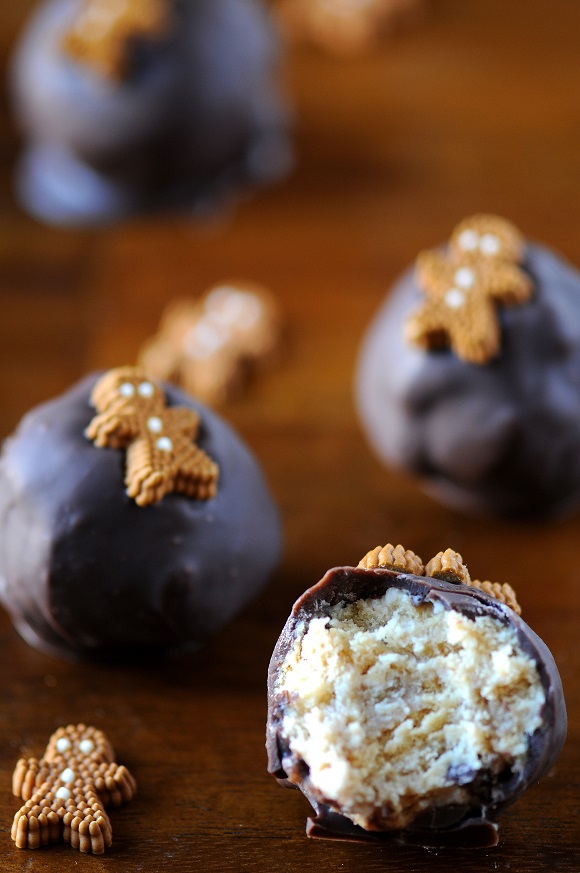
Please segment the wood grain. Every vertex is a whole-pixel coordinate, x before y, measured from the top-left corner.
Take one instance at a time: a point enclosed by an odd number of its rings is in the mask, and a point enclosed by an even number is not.
[[[172,871],[313,873],[322,868],[345,871],[497,871],[578,873],[580,869],[580,627],[579,516],[548,526],[515,525],[462,517],[431,502],[410,479],[382,468],[370,452],[359,429],[352,399],[352,375],[363,332],[389,285],[420,249],[446,238],[458,219],[477,210],[495,210],[580,265],[580,4],[566,0],[529,0],[525,5],[496,0],[433,0],[423,21],[370,56],[344,62],[310,50],[292,50],[286,73],[296,112],[297,166],[288,182],[243,204],[205,227],[178,218],[138,221],[95,232],[45,228],[20,213],[12,198],[10,176],[18,145],[5,94],[0,103],[0,435],[8,435],[27,408],[61,391],[88,369],[132,362],[142,341],[153,332],[164,304],[175,295],[201,292],[212,282],[232,276],[260,281],[275,291],[288,318],[286,350],[276,367],[223,412],[260,456],[282,512],[287,545],[283,564],[262,597],[198,655],[153,669],[120,669],[64,663],[37,653],[22,642],[3,613],[0,622],[0,866],[3,871]],[[569,739],[557,768],[503,817],[500,847],[485,852],[438,852],[312,842],[303,835],[308,806],[299,793],[280,790],[264,770],[265,674],[270,653],[295,597],[333,565],[355,563],[370,548],[390,539],[427,556],[449,546],[461,551],[476,576],[508,582],[516,588],[526,619],[552,648],[562,674],[570,716]],[[10,773],[19,754],[41,754],[54,727],[80,719],[94,723],[109,734],[118,757],[138,778],[140,792],[128,807],[112,813],[114,848],[101,858],[84,857],[64,846],[32,853],[14,849],[8,834],[17,803],[10,793]],[[0,55],[5,64],[12,41],[33,3],[23,0],[0,9]]]

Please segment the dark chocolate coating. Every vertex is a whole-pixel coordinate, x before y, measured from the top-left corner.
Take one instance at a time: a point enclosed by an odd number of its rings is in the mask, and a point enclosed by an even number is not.
[[[277,79],[278,43],[261,0],[175,0],[175,25],[171,36],[159,42],[137,43],[133,75],[121,83],[106,80],[90,67],[69,59],[61,50],[62,37],[82,0],[47,0],[33,17],[20,42],[12,68],[14,107],[28,141],[18,172],[17,186],[21,201],[34,215],[51,222],[74,223],[107,221],[138,213],[158,210],[207,211],[241,185],[255,185],[281,178],[289,169],[288,116]]]
[[[553,766],[561,751],[566,737],[567,717],[560,676],[550,651],[532,629],[508,607],[480,590],[435,579],[402,574],[382,569],[370,570],[341,567],[329,570],[320,582],[305,592],[296,603],[275,647],[269,667],[267,740],[268,770],[286,787],[300,787],[318,814],[307,825],[308,836],[364,841],[373,841],[430,846],[491,846],[497,843],[496,817]],[[424,811],[404,830],[366,830],[354,824],[330,806],[329,802],[309,781],[307,764],[291,752],[282,730],[285,701],[275,688],[278,672],[295,640],[297,624],[327,615],[331,607],[341,602],[348,603],[380,597],[392,586],[408,591],[417,605],[424,602],[439,603],[447,610],[453,610],[471,618],[487,615],[515,629],[520,647],[536,662],[546,698],[541,725],[530,738],[527,757],[523,770],[519,773],[506,770],[494,777],[480,772],[471,783],[466,783],[463,775],[458,774],[458,783],[469,788],[472,803],[464,806],[453,805],[432,807]]]
[[[223,420],[176,389],[165,387],[169,405],[184,405],[197,410],[202,417],[198,443],[221,468],[216,497],[204,502],[173,493],[152,505],[142,508],[126,495],[124,483],[125,450],[95,447],[83,433],[95,412],[89,401],[95,375],[86,378],[65,394],[29,412],[14,435],[6,441],[0,463],[0,596],[19,631],[33,647],[79,657],[126,658],[157,656],[199,646],[258,592],[279,560],[281,541],[278,515],[257,462],[242,441]]]
[[[531,243],[527,246],[523,266],[536,285],[532,299],[527,304],[500,309],[502,340],[500,357],[483,366],[466,364],[448,350],[425,352],[405,341],[403,334],[406,318],[422,299],[412,271],[407,272],[394,288],[371,325],[363,345],[358,368],[356,389],[359,412],[368,438],[382,461],[418,475],[429,494],[460,511],[524,518],[547,518],[571,512],[580,504],[580,274],[547,249]]]

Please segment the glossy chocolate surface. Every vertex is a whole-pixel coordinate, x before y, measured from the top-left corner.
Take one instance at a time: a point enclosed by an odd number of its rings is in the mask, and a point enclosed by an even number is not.
[[[220,475],[216,497],[203,501],[171,493],[152,506],[140,507],[124,493],[125,450],[95,447],[83,434],[95,411],[88,401],[96,376],[89,376],[60,397],[32,410],[5,444],[0,464],[0,596],[22,636],[38,648],[78,657],[127,658],[157,656],[199,646],[249,601],[265,582],[279,559],[281,543],[278,515],[259,466],[242,441],[223,420],[176,389],[165,388],[169,405],[186,405],[202,415],[198,444],[219,464]]]
[[[136,213],[159,210],[204,211],[217,205],[239,187],[273,181],[289,169],[288,115],[278,82],[278,44],[261,0],[175,0],[175,25],[170,36],[159,42],[136,41],[132,76],[119,83],[105,79],[92,68],[67,57],[62,50],[62,39],[83,0],[49,0],[41,5],[23,35],[12,65],[12,86],[15,110],[28,141],[18,171],[17,185],[21,202],[35,215],[50,222],[73,223],[108,221]]]
[[[361,352],[357,376],[357,399],[360,415],[371,445],[383,461],[419,476],[428,494],[461,511],[521,518],[546,518],[572,512],[580,502],[580,274],[552,252],[535,244],[527,244],[523,266],[536,286],[531,302],[500,310],[502,345],[500,356],[484,366],[466,364],[447,349],[426,353],[405,341],[403,333],[406,318],[422,298],[411,271],[407,272],[394,287],[370,327]]]
[[[341,567],[330,570],[319,583],[306,591],[296,603],[275,647],[270,664],[268,682],[268,713],[267,736],[268,769],[284,786],[300,788],[315,809],[317,815],[307,823],[308,836],[431,846],[491,846],[497,843],[496,817],[553,766],[563,747],[567,729],[566,710],[559,673],[550,651],[532,629],[508,607],[480,590],[435,579],[396,573],[385,569],[369,570]],[[487,615],[515,629],[520,647],[536,662],[546,698],[541,725],[530,738],[526,762],[522,772],[513,772],[508,768],[495,777],[482,778],[481,772],[469,787],[472,803],[464,806],[434,806],[422,812],[409,827],[399,830],[370,831],[355,825],[332,806],[309,781],[307,764],[291,752],[282,729],[285,701],[275,690],[278,672],[295,640],[298,624],[328,615],[331,607],[341,602],[348,603],[380,597],[392,586],[409,592],[416,604],[428,602],[441,604],[445,610],[454,610],[470,618]]]

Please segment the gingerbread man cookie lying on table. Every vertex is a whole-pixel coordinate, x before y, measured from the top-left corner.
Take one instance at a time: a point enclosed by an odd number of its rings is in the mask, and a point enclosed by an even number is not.
[[[26,802],[15,815],[11,835],[17,847],[34,849],[63,840],[84,853],[102,854],[112,841],[112,829],[105,807],[109,805],[118,806],[132,799],[136,789],[136,782],[126,767],[115,764],[113,750],[104,732],[80,723],[59,728],[51,737],[43,758],[23,758],[18,761],[13,776],[13,794]]]
[[[147,373],[154,377],[174,383],[203,402],[216,405],[231,399],[258,369],[272,359],[280,340],[281,318],[276,300],[267,290],[258,284],[236,280],[221,283],[212,287],[198,299],[177,299],[170,303],[163,314],[158,333],[145,344],[140,353],[139,363]]]
[[[277,0],[274,7],[283,31],[296,41],[311,43],[337,55],[353,55],[369,49],[377,43],[382,35],[394,29],[403,20],[419,12],[423,5],[422,0]]]

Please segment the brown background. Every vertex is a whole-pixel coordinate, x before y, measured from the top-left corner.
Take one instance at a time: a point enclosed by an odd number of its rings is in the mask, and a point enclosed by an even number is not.
[[[142,221],[93,232],[44,228],[23,215],[12,200],[10,176],[17,145],[4,95],[0,115],[0,435],[8,435],[26,409],[62,390],[89,369],[132,362],[141,341],[153,332],[164,303],[175,294],[199,293],[216,280],[234,276],[262,281],[276,293],[288,318],[288,344],[280,364],[224,412],[260,456],[283,515],[287,548],[282,566],[260,599],[197,656],[151,671],[74,666],[37,653],[20,640],[3,613],[0,622],[0,869],[10,871],[289,871],[511,871],[580,871],[580,570],[580,516],[549,526],[509,525],[498,521],[466,519],[433,503],[407,477],[385,471],[367,449],[352,404],[352,373],[363,331],[389,285],[420,249],[446,238],[457,220],[477,210],[496,211],[580,265],[580,4],[575,0],[432,0],[427,17],[370,56],[346,62],[306,49],[292,51],[287,74],[297,113],[297,169],[287,183],[252,200],[211,226],[197,227],[182,219]],[[552,648],[562,674],[570,715],[569,740],[556,769],[504,816],[499,848],[483,852],[438,852],[312,842],[303,835],[308,803],[297,793],[280,790],[264,770],[265,672],[270,652],[295,597],[333,565],[356,563],[367,549],[388,540],[403,543],[426,558],[449,545],[461,551],[476,576],[510,582],[518,590],[525,617]],[[114,847],[102,858],[81,856],[65,845],[35,853],[13,849],[8,830],[18,802],[10,794],[10,774],[19,753],[39,754],[56,725],[82,720],[102,726],[139,781],[139,794],[130,806],[112,813]],[[4,2],[0,8],[0,43],[3,61],[32,1]]]

